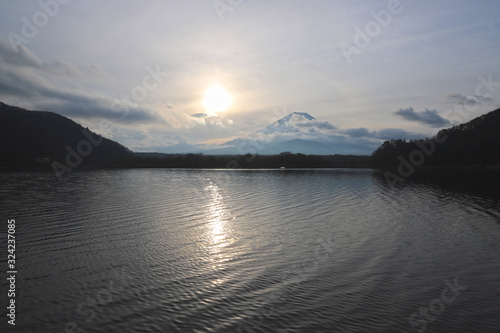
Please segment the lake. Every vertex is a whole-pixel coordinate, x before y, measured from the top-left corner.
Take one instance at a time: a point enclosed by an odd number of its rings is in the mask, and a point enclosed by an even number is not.
[[[16,332],[422,332],[500,332],[500,196],[489,178],[469,182],[461,178],[429,180],[407,180],[404,187],[391,189],[377,172],[364,169],[290,170],[192,170],[137,169],[125,170],[77,171],[61,184],[52,172],[5,172],[0,174],[0,205],[2,217],[2,244],[6,244],[7,219],[16,219]],[[2,290],[6,288],[7,247],[2,245]],[[7,298],[2,291],[2,309],[7,306]],[[2,327],[7,327],[3,311]]]

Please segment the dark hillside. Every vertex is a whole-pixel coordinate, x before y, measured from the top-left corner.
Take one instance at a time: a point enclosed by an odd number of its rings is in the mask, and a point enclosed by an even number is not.
[[[416,140],[407,142],[403,140],[393,140],[384,142],[370,157],[374,167],[397,168],[401,161],[400,156],[409,161],[411,154],[417,161],[419,156],[424,156],[423,166],[432,166],[461,167],[500,165],[500,108],[470,121],[450,128],[441,130],[435,137],[425,140]]]
[[[29,111],[21,108],[10,106],[0,102],[0,167],[26,167],[49,164],[55,161],[68,166],[66,159],[69,151],[73,151],[80,156],[81,160],[78,166],[89,167],[104,167],[112,165],[124,157],[129,156],[131,152],[125,147],[113,141],[101,137],[69,119],[53,112],[37,111]],[[79,160],[78,156],[74,156],[69,160],[75,163]]]

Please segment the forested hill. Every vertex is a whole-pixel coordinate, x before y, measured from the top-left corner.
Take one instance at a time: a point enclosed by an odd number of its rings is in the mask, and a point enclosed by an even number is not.
[[[415,166],[423,165],[428,166],[466,167],[473,166],[500,166],[500,108],[462,124],[439,131],[437,135],[431,139],[410,141],[394,140],[384,142],[371,156],[372,163],[375,167],[396,168],[400,165],[403,159]]]
[[[151,154],[133,153],[119,143],[101,137],[69,119],[53,112],[37,111],[30,111],[20,108],[7,105],[0,102],[0,168],[19,168],[32,167],[53,168],[58,175],[64,175],[71,169],[78,167],[108,167],[147,168],[151,167],[162,168],[279,168],[283,166],[294,168],[369,167],[369,156],[334,155],[330,156],[314,156],[284,152],[278,155],[269,156],[251,155],[226,155],[214,156],[199,154],[178,154],[172,155],[155,153]]]
[[[103,167],[110,166],[132,153],[125,147],[118,143],[101,137],[69,119],[53,112],[37,111],[29,111],[21,108],[10,106],[0,102],[0,167],[25,167],[45,165],[50,165],[54,162],[60,163],[59,167],[64,166],[71,168],[78,167]]]
[[[0,167],[7,168],[13,167],[52,166],[57,162],[57,169],[81,167],[108,167],[112,166],[135,167],[226,167],[227,161],[237,157],[231,156],[176,155],[159,158],[149,158],[139,156],[118,143],[102,137],[67,118],[52,112],[38,111],[30,111],[0,103]],[[403,163],[408,167],[456,166],[460,167],[479,166],[500,166],[500,108],[463,124],[441,131],[432,139],[408,141],[398,140],[386,141],[373,153],[369,160],[367,156],[328,156],[321,158],[313,156],[286,154],[266,157],[260,156],[237,156],[241,161],[237,167],[278,167],[284,165],[288,167],[366,167],[370,165],[374,167],[395,169]]]

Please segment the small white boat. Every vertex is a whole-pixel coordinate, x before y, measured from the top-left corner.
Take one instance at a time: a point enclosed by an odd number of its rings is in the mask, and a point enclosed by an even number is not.
[[[281,166],[280,169],[287,169],[283,166]]]

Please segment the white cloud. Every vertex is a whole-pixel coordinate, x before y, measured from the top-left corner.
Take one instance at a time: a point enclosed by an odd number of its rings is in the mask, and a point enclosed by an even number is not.
[[[498,80],[500,76],[496,54],[500,54],[500,24],[496,14],[500,9],[500,3],[492,0],[475,3],[459,0],[459,5],[449,2],[408,2],[403,10],[362,52],[351,65],[347,65],[338,47],[339,43],[352,40],[355,27],[364,27],[372,17],[370,13],[385,8],[388,1],[368,1],[348,2],[292,0],[286,3],[262,2],[244,2],[220,20],[211,2],[151,2],[146,4],[123,0],[118,7],[113,3],[90,0],[82,2],[73,1],[62,7],[56,17],[15,54],[5,38],[0,37],[0,101],[20,106],[55,111],[92,124],[104,118],[125,129],[140,124],[157,127],[196,143],[228,137],[241,137],[243,132],[253,132],[263,127],[256,124],[268,123],[273,107],[285,105],[291,110],[306,110],[319,119],[316,124],[295,124],[302,138],[322,138],[337,135],[351,139],[366,138],[360,131],[342,132],[331,124],[354,128],[397,128],[409,132],[446,123],[446,119],[432,118],[433,111],[442,109],[443,96],[453,90],[468,94],[449,94],[445,102],[463,105],[482,104],[481,113],[491,102],[473,94],[479,76],[491,75]],[[201,105],[204,92],[213,84],[221,84],[234,96],[234,103],[222,118],[207,119],[188,116],[205,111]],[[40,8],[36,2],[31,4],[8,2],[0,10],[0,31],[21,34],[22,17],[32,17]],[[168,74],[163,83],[141,102],[128,104],[121,98],[142,83],[146,67],[158,65]],[[412,105],[426,114],[416,113],[420,121],[395,121],[393,111],[402,105]],[[500,89],[489,91],[492,102],[500,98]],[[117,100],[121,101],[120,112],[109,111]],[[120,119],[127,110],[130,116]]]
[[[450,102],[458,105],[473,106],[479,105],[485,103],[491,103],[493,99],[479,95],[467,96],[464,95],[459,93],[457,94],[452,94],[450,93],[446,95],[446,100]]]

